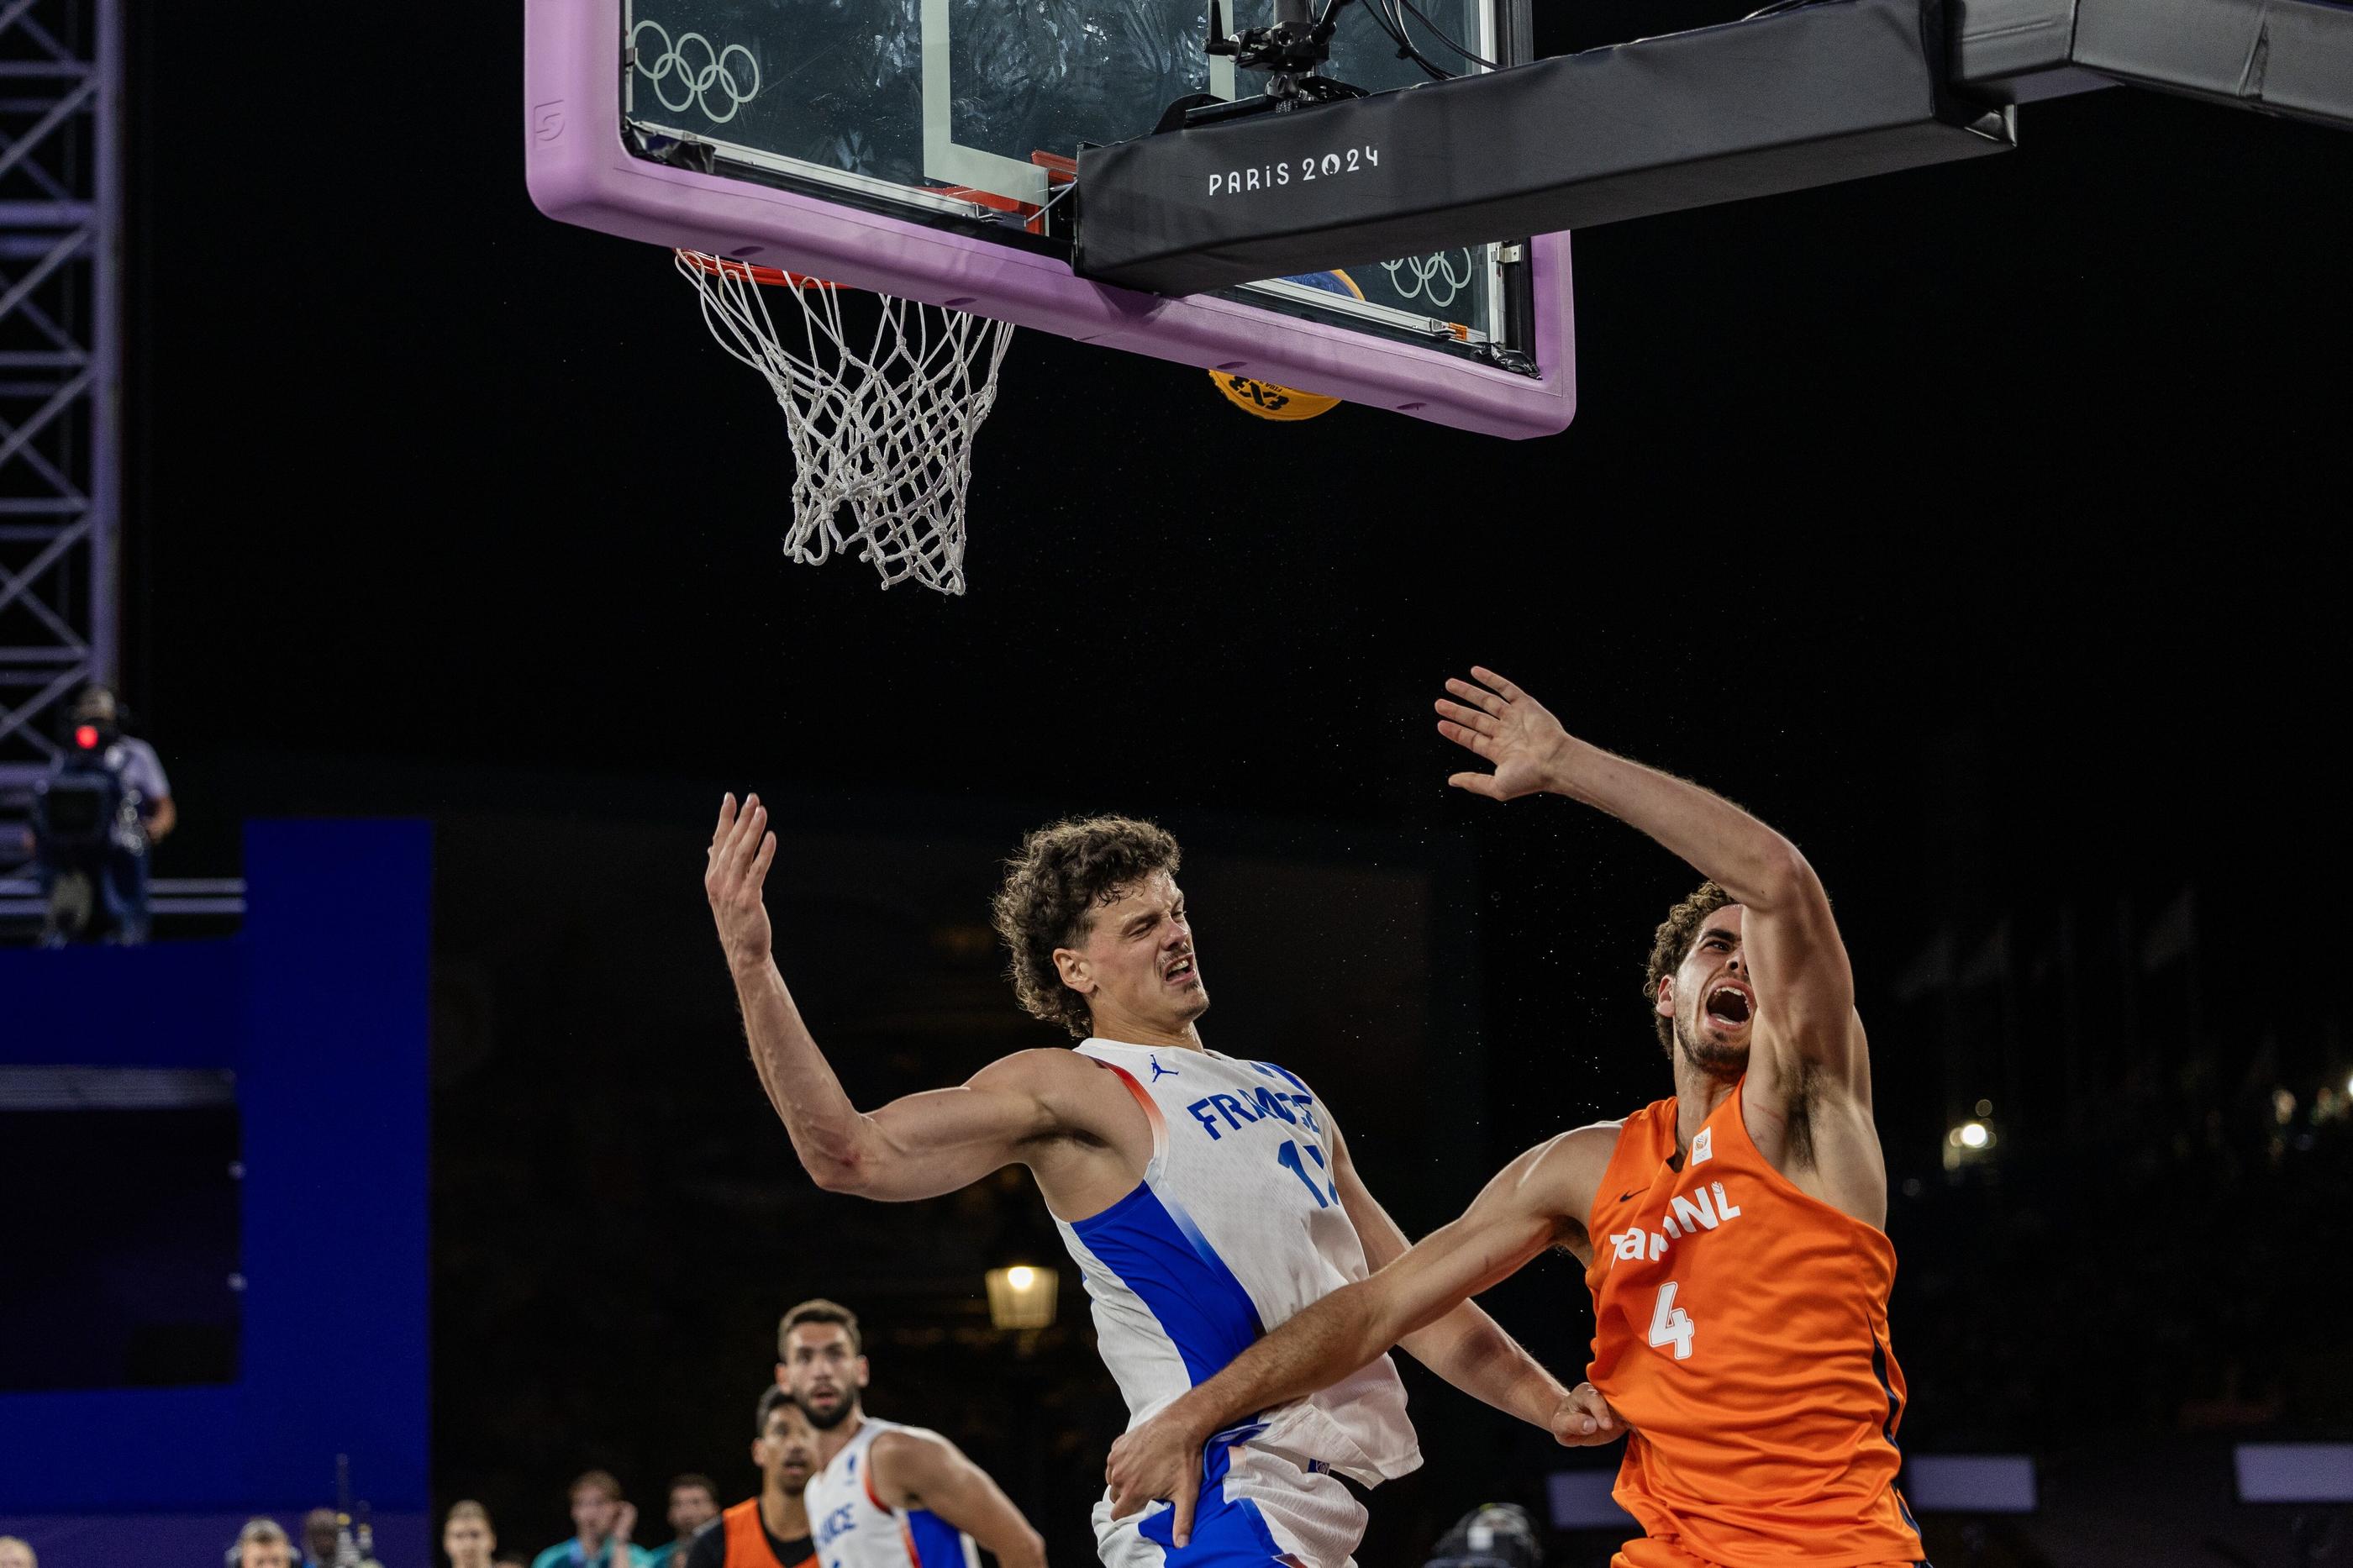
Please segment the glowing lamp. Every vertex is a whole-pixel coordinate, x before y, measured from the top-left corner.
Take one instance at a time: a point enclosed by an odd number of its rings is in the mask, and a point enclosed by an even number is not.
[[[1055,1319],[1059,1276],[1053,1268],[1023,1265],[988,1269],[985,1276],[992,1325],[999,1331],[1035,1330],[1051,1326]]]
[[[1948,1130],[1943,1152],[1943,1166],[1948,1172],[1956,1172],[1989,1155],[1997,1142],[1993,1128],[1987,1121],[1970,1120],[1955,1124]]]

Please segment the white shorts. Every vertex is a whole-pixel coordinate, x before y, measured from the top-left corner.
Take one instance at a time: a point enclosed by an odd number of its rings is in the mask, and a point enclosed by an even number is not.
[[[1105,1568],[1242,1568],[1278,1563],[1294,1568],[1354,1568],[1353,1552],[1361,1540],[1368,1517],[1360,1501],[1339,1479],[1316,1466],[1304,1466],[1283,1454],[1245,1444],[1210,1450],[1189,1542],[1181,1551],[1172,1545],[1171,1505],[1157,1501],[1119,1521],[1111,1518],[1108,1492],[1092,1511],[1099,1556]]]

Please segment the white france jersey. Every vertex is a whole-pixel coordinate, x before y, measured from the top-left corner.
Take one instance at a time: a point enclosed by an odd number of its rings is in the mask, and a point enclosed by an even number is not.
[[[926,1509],[892,1509],[883,1505],[871,1488],[868,1454],[874,1438],[888,1431],[910,1431],[931,1438],[935,1433],[864,1415],[858,1429],[833,1459],[808,1480],[803,1499],[821,1568],[979,1568],[973,1540]]]
[[[1301,1079],[1272,1064],[1243,1061],[1200,1049],[1156,1050],[1092,1037],[1076,1048],[1121,1078],[1150,1123],[1154,1149],[1141,1185],[1110,1208],[1083,1221],[1056,1224],[1091,1295],[1100,1352],[1129,1405],[1132,1429],[1305,1307],[1368,1272],[1361,1242],[1335,1189],[1329,1115]],[[1400,1381],[1386,1353],[1347,1378],[1235,1433],[1233,1438],[1295,1457],[1303,1468],[1335,1470],[1367,1486],[1410,1472],[1422,1462]]]

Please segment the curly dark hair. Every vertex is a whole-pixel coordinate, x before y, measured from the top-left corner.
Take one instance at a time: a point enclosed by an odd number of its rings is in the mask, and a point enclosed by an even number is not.
[[[1660,980],[1673,973],[1689,952],[1707,916],[1736,901],[1724,889],[1711,880],[1702,883],[1694,892],[1672,907],[1666,919],[1656,929],[1646,967],[1645,995],[1652,1006],[1652,1019],[1663,1051],[1672,1058],[1674,1020],[1655,1013]]]
[[[1095,910],[1115,900],[1124,889],[1157,872],[1176,873],[1182,855],[1175,837],[1150,822],[1116,816],[1065,820],[1031,832],[1008,864],[1007,875],[992,903],[993,922],[1010,952],[1009,976],[1021,1006],[1037,1018],[1060,1024],[1079,1039],[1092,1032],[1091,1012],[1084,996],[1064,985],[1052,956],[1056,948],[1073,946],[1084,939]]]

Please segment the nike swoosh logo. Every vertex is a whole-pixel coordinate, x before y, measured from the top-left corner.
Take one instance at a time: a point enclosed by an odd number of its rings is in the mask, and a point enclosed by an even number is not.
[[[1621,1194],[1617,1201],[1621,1204],[1630,1201],[1641,1194],[1641,1189],[1637,1189]]]

